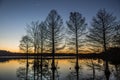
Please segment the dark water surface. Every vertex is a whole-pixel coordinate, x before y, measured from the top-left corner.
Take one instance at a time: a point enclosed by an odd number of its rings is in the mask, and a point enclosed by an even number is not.
[[[34,76],[35,76],[35,80],[41,80],[41,71],[42,73],[42,80],[52,80],[52,66],[51,68],[52,60],[50,59],[46,59],[42,60],[42,72],[41,69],[41,61],[36,59],[29,59],[27,63],[27,59],[14,59],[10,60],[4,59],[0,59],[0,80],[30,80],[34,80]],[[110,73],[109,80],[120,80],[120,64],[112,64],[109,62],[108,61],[108,66],[106,69],[106,61],[104,61],[100,59],[79,59],[79,68],[78,70],[79,80],[107,80],[106,77],[107,74],[109,74],[105,71],[109,70]],[[77,69],[75,68],[76,64],[76,60],[74,59],[55,59],[55,68],[56,66],[55,73],[55,80],[77,80]],[[26,78],[27,75],[27,79]],[[29,72],[26,72],[27,71]]]

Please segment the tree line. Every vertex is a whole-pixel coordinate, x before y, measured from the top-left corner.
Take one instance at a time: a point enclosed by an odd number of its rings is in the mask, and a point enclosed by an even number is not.
[[[80,48],[85,45],[90,46],[90,50],[97,51],[105,52],[111,47],[120,47],[120,23],[117,19],[112,13],[108,12],[104,9],[100,9],[93,18],[90,26],[88,28],[87,25],[85,17],[83,17],[81,13],[77,12],[70,12],[69,17],[69,18],[66,22],[67,26],[65,27],[63,24],[63,20],[56,10],[51,10],[47,17],[45,21],[38,22],[40,21],[31,22],[31,24],[27,25],[26,30],[26,35],[22,37],[22,38],[19,45],[20,49],[27,53],[29,52],[40,53],[49,52],[47,53],[52,53],[53,55],[66,47],[70,48],[68,49],[74,51],[74,53],[78,54],[80,52]]]
[[[66,22],[67,26],[65,27],[64,28],[63,21],[63,20],[56,10],[51,10],[46,19],[46,20],[39,23],[39,21],[33,22],[29,25],[27,25],[26,32],[27,34],[21,38],[20,45],[19,44],[20,49],[27,53],[32,52],[36,54],[50,53],[52,54],[52,61],[51,65],[52,75],[52,80],[55,80],[55,72],[57,68],[55,64],[55,59],[54,61],[55,53],[56,53],[63,49],[67,47],[71,50],[76,54],[76,62],[75,67],[77,78],[77,80],[79,80],[79,59],[78,54],[80,53],[81,49],[81,47],[85,45],[88,47],[95,52],[103,52],[106,54],[108,49],[112,47],[119,47],[120,49],[120,25],[118,20],[117,22],[117,19],[112,13],[108,12],[104,9],[100,9],[97,13],[96,16],[93,17],[92,22],[90,27],[88,29],[85,17],[83,17],[81,13],[77,12],[70,12],[69,17],[69,18]],[[43,66],[43,60],[42,56],[40,56],[40,61],[39,63],[39,58],[37,55],[37,60],[34,59],[34,76],[34,80],[36,80],[36,75],[37,77],[37,80],[39,79],[39,71],[38,69],[37,71],[35,66],[37,66],[37,69],[40,67],[41,73],[41,80],[42,80],[42,74],[43,76],[42,68],[43,70],[42,64]],[[110,73],[109,69],[108,60],[106,60],[105,63],[105,70],[106,80],[109,80]],[[28,60],[29,57],[27,55],[27,61],[26,61],[28,64]],[[26,75],[26,80],[28,79],[28,75]],[[26,70],[26,74],[28,74],[28,70]],[[28,67],[28,65],[27,63],[26,67]],[[36,65],[35,65],[36,63],[37,61],[37,65]]]

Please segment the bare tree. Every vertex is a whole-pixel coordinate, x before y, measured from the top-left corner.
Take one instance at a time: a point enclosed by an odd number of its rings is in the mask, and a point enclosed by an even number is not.
[[[39,22],[37,21],[35,22],[31,22],[31,24],[29,25],[27,25],[27,29],[26,30],[28,35],[29,35],[33,42],[31,43],[33,43],[34,53],[38,53],[39,51]]]
[[[64,30],[63,32],[63,24],[62,20],[60,16],[57,12],[56,10],[51,10],[47,17],[45,23],[46,28],[47,26],[47,40],[49,43],[48,48],[49,46],[49,51],[53,53],[55,53],[58,49],[60,44],[62,44],[63,34]]]
[[[71,39],[69,39],[70,46],[71,44],[73,46],[74,45],[76,53],[76,67],[75,67],[77,71],[79,70],[78,59],[78,52],[79,54],[78,49],[82,43],[80,43],[81,39],[80,39],[86,32],[85,31],[86,27],[85,18],[83,17],[82,16],[79,12],[71,12],[70,14],[69,21],[67,23],[68,29],[68,33]],[[79,75],[76,76],[78,76],[77,79],[78,80],[79,79]]]
[[[20,50],[23,50],[27,55],[26,68],[26,80],[28,80],[28,66],[29,68],[28,59],[28,54],[31,50],[32,46],[32,41],[30,37],[26,35],[27,36],[23,36],[20,42],[20,46],[19,44]]]
[[[43,65],[42,61],[43,63],[42,56],[44,48],[44,45],[46,38],[47,33],[46,35],[47,32],[46,31],[47,29],[44,23],[45,22],[41,22],[39,26],[39,42],[40,40],[39,45],[40,43],[39,47],[40,45],[41,55],[41,62],[40,66],[41,70],[41,80],[42,80],[42,74],[43,76],[42,71],[42,66]]]
[[[33,49],[34,53],[34,54],[38,54],[40,51],[40,40],[38,39],[40,39],[39,35],[40,37],[39,32],[39,23],[37,20],[36,22],[32,22],[31,24],[27,26],[27,34],[29,35],[33,42],[32,42],[34,50]],[[35,58],[34,60],[34,64],[33,62],[34,66],[34,80],[36,79],[36,76],[37,76],[37,80],[39,77],[38,76],[38,69],[37,71],[38,67],[38,61],[39,63],[38,59],[38,55],[37,57],[37,61]],[[36,56],[33,57],[36,58]],[[36,69],[36,67],[37,67],[37,68]],[[37,75],[36,75],[36,74],[37,74]]]
[[[59,44],[61,41],[63,37],[62,34],[63,25],[62,27],[63,23],[62,20],[60,16],[57,12],[56,10],[51,10],[46,19],[45,24],[47,28],[47,42],[49,42],[49,45],[48,45],[50,52],[51,50],[52,56],[52,64],[53,78],[52,76],[53,80],[55,79],[55,75],[54,75],[56,67],[55,66],[54,60],[54,56],[58,46],[61,44]]]
[[[39,41],[40,53],[42,54],[44,51],[45,47],[45,43],[47,36],[47,27],[46,27],[44,22],[42,22],[39,24],[38,31],[38,35]]]
[[[96,47],[100,47],[102,50],[102,51],[106,52],[107,48],[109,47],[111,42],[114,35],[114,29],[116,25],[116,17],[112,15],[112,14],[108,12],[104,9],[100,9],[96,15],[96,17],[93,17],[92,24],[91,28],[89,30],[89,34],[87,36],[90,42],[94,44],[92,46]]]
[[[44,22],[41,22],[40,25],[38,21],[34,22],[31,23],[31,24],[27,26],[27,33],[30,37],[32,40],[33,47],[34,49],[34,53],[36,54],[41,53],[41,61],[39,61],[39,57],[38,55],[36,60],[34,60],[34,80],[35,80],[35,76],[37,76],[37,80],[39,79],[39,72],[40,74],[39,66],[41,66],[41,80],[42,80],[42,54],[44,50],[44,45],[46,38],[46,34],[47,36],[46,31],[47,29],[45,25],[44,26]],[[41,62],[40,64],[38,63]]]
[[[26,35],[27,36],[23,36],[20,42],[20,45],[19,46],[20,50],[24,51],[26,53],[31,52],[32,47],[33,45],[32,46],[32,41],[30,37]]]
[[[94,48],[95,47],[99,47],[98,46],[103,49],[102,50],[105,54],[107,50],[107,49],[110,45],[110,44],[112,41],[112,39],[114,35],[115,34],[114,29],[116,25],[116,17],[112,15],[112,14],[108,12],[104,9],[100,9],[96,15],[97,16],[93,18],[92,26],[89,30],[89,35],[87,36],[90,42],[93,43]],[[105,66],[105,70],[106,80],[109,80],[110,72],[107,58],[106,56]]]
[[[71,46],[75,49],[72,50],[75,50],[76,55],[78,52],[79,54],[79,46],[80,48],[83,44],[82,45],[83,41],[83,37],[85,33],[86,35],[86,26],[87,24],[85,22],[85,18],[83,17],[82,16],[79,12],[71,12],[70,14],[69,21],[67,21],[68,30],[67,30],[69,38],[68,36],[68,44],[71,44],[69,46],[73,45]],[[76,46],[73,46],[74,45]]]

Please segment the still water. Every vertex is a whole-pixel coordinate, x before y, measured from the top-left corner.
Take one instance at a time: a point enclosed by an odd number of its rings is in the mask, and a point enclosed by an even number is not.
[[[41,80],[40,78],[41,76],[41,69],[40,67],[41,65],[37,66],[41,63],[40,60],[29,59],[28,61],[25,59],[9,59],[11,60],[4,59],[0,59],[0,80],[26,80],[26,71],[28,71],[27,74],[28,77],[27,80],[34,80],[33,76],[37,76],[34,78],[37,80]],[[105,73],[106,69],[106,65],[105,61],[104,61],[100,59],[79,59],[78,63],[79,67],[78,71],[79,79],[80,80],[107,80],[106,77]],[[74,59],[55,59],[55,67],[56,65],[55,74],[55,80],[77,80],[76,75],[77,77],[76,70],[75,66],[76,64],[76,60]],[[52,60],[50,59],[44,59],[42,62],[42,79],[43,80],[51,80],[52,72],[51,68]],[[109,80],[120,80],[120,65],[118,64],[111,64],[109,61],[108,64],[108,69],[110,72]],[[39,62],[36,64],[34,63]]]

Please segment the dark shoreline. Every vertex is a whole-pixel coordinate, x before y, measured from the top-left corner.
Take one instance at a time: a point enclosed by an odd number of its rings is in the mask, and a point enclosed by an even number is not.
[[[79,59],[97,59],[108,60],[108,61],[120,63],[120,56],[112,55],[105,54],[101,53],[102,54],[98,54],[92,53],[94,54],[81,54],[77,55],[79,56]],[[6,60],[9,59],[7,60],[12,59],[27,59],[27,54],[22,54],[24,53],[20,54],[16,53],[18,54],[14,54],[8,55],[0,56],[0,60],[4,59]],[[62,53],[64,54],[57,53],[59,54],[55,54],[55,59],[76,59],[76,54],[68,54]],[[39,60],[41,55],[39,54],[28,54],[29,58],[28,56],[28,59],[37,59],[38,58]],[[49,53],[45,53],[41,56],[43,56],[43,59],[52,59],[52,55]]]
[[[78,59],[99,59],[106,60],[114,62],[119,62],[120,64],[120,48],[113,48],[109,49],[105,54],[104,52],[98,53],[90,53],[86,54],[80,53],[78,55],[74,54],[76,53],[55,53],[55,59],[75,59],[76,57],[77,56],[80,58]],[[26,59],[27,57],[27,55],[29,59],[33,59],[38,57],[43,56],[43,59],[52,59],[52,54],[50,53],[42,53],[44,54],[39,53],[33,54],[35,53],[27,53],[29,54],[25,53],[15,53],[3,50],[0,50],[0,60],[3,59]]]

